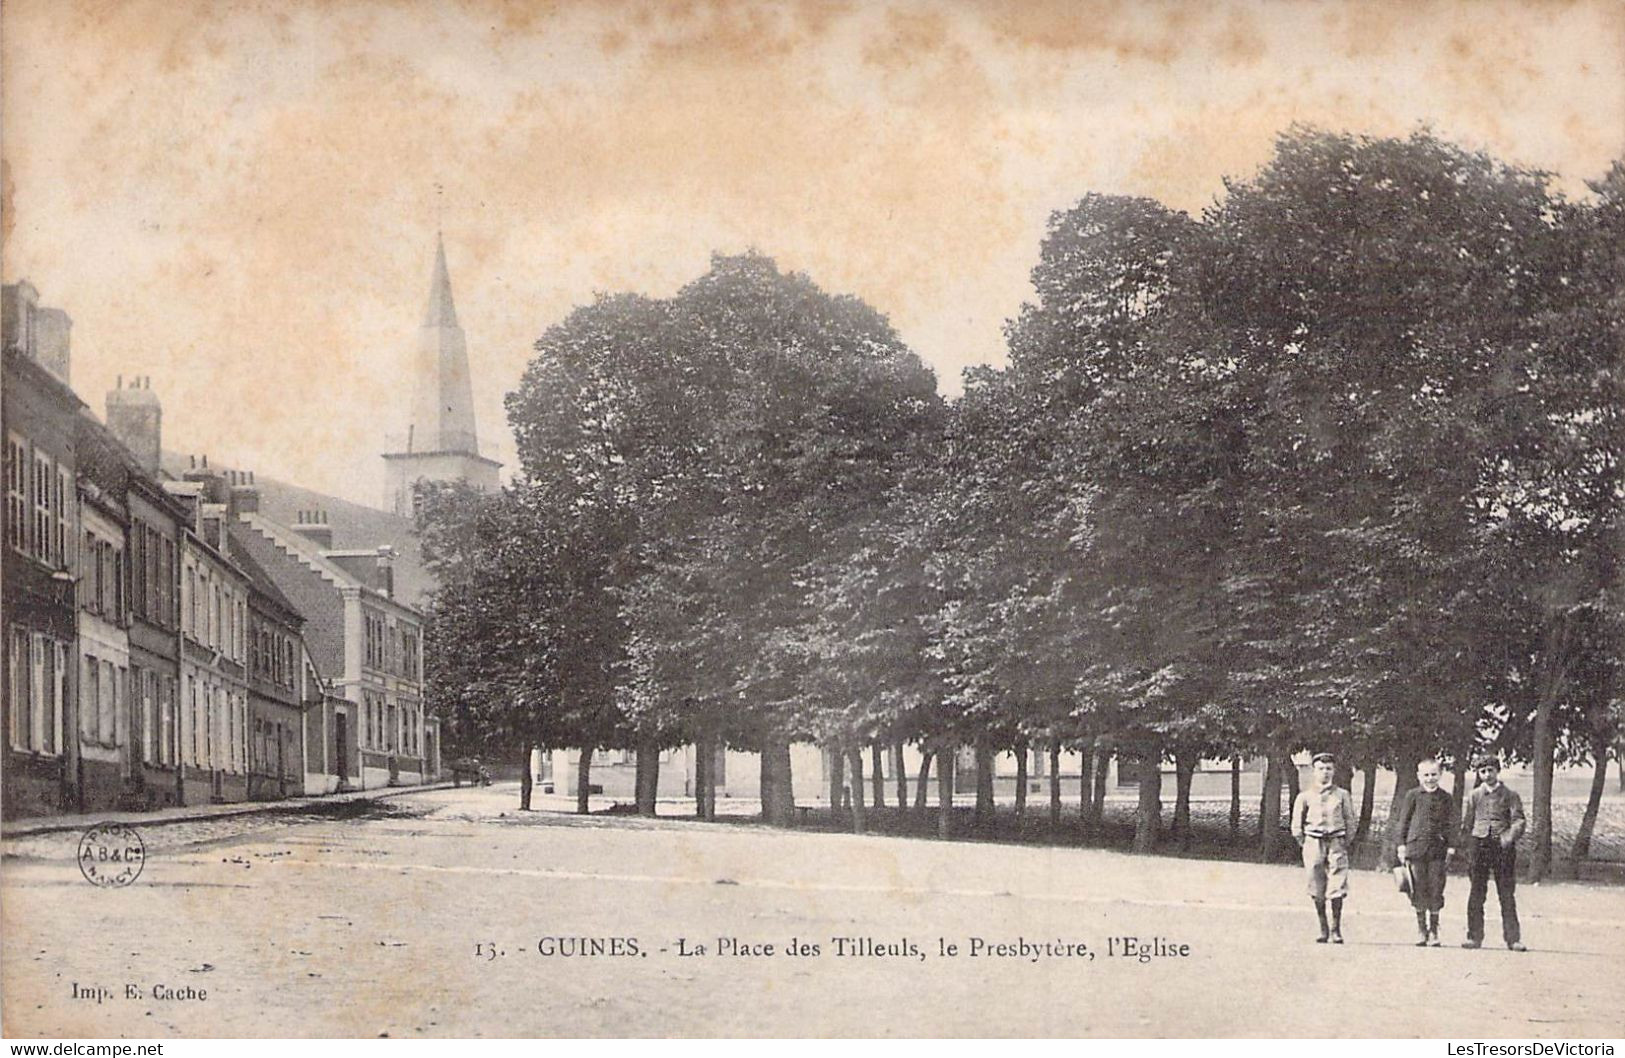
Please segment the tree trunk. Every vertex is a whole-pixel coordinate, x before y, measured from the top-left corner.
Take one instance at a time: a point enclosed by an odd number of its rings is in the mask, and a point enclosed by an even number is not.
[[[1229,814],[1229,838],[1232,843],[1239,842],[1241,813],[1241,780],[1242,774],[1241,759],[1239,754],[1231,757],[1230,803]]]
[[[893,744],[891,749],[895,774],[897,801],[901,815],[908,807],[908,783],[904,760],[904,745],[900,741]]]
[[[660,761],[660,747],[658,742],[651,738],[646,738],[639,741],[636,752],[636,810],[639,815],[652,817],[656,815],[656,804],[658,796]]]
[[[1373,762],[1366,762],[1361,769],[1363,778],[1359,820],[1354,838],[1354,844],[1358,844],[1366,839],[1369,834],[1374,812],[1375,787],[1377,775],[1377,765]]]
[[[1061,747],[1059,738],[1052,735],[1049,745],[1049,761],[1050,823],[1052,828],[1058,829],[1061,821],[1062,809],[1061,787],[1059,773]]]
[[[1259,851],[1260,861],[1266,863],[1273,862],[1279,840],[1281,808],[1281,795],[1284,773],[1284,766],[1279,754],[1272,752],[1267,755],[1267,764],[1260,805],[1260,818]]]
[[[703,820],[705,816],[705,809],[703,791],[705,782],[707,767],[702,744],[697,737],[693,745],[694,762],[693,773],[693,794],[695,801],[695,813],[696,817]]]
[[[1529,816],[1530,847],[1529,874],[1531,881],[1538,882],[1546,877],[1551,867],[1553,834],[1552,801],[1555,742],[1554,709],[1566,685],[1570,634],[1566,618],[1558,617],[1549,624],[1543,647],[1542,674],[1534,721],[1532,742],[1533,802]]]
[[[975,773],[975,798],[974,819],[979,827],[991,825],[994,813],[993,776],[993,751],[984,744],[977,742],[974,751]]]
[[[930,770],[934,754],[928,743],[922,743],[921,748],[922,757],[917,776],[915,794],[915,808],[922,811],[926,808],[928,795]]]
[[[1458,829],[1465,807],[1465,796],[1468,789],[1468,774],[1471,752],[1470,748],[1457,752],[1452,761],[1452,782],[1451,793],[1455,803],[1457,818],[1454,822]]]
[[[1533,728],[1532,764],[1533,778],[1532,802],[1529,814],[1529,879],[1535,882],[1543,880],[1550,872],[1552,857],[1552,799],[1554,752],[1553,714],[1555,706],[1555,685],[1542,690],[1537,706]],[[1558,682],[1553,678],[1548,685]]]
[[[640,738],[635,747],[635,809],[638,814],[653,817],[656,813],[656,804],[658,796],[661,747],[654,738]]]
[[[849,755],[851,773],[850,782],[852,809],[852,826],[854,834],[865,834],[867,829],[867,816],[864,785],[864,765],[861,748],[854,745]]]
[[[1301,775],[1299,767],[1289,754],[1283,756],[1282,763],[1286,785],[1286,799],[1285,803],[1289,806],[1296,802],[1297,797],[1301,790]]]
[[[532,797],[531,750],[528,746],[522,749],[522,761],[520,785],[520,811],[531,811]],[[477,777],[474,785],[478,786]]]
[[[1107,786],[1109,765],[1113,751],[1109,745],[1096,739],[1091,756],[1090,774],[1092,791],[1089,807],[1089,832],[1098,835],[1104,830],[1104,807]]]
[[[694,745],[695,759],[695,784],[696,816],[702,820],[714,819],[714,744],[708,736],[703,734],[697,737]]]
[[[828,749],[830,764],[829,782],[830,786],[830,802],[832,810],[838,817],[844,807],[845,793],[845,761],[842,749],[833,743]]]
[[[1589,858],[1593,835],[1602,797],[1606,787],[1608,760],[1608,739],[1596,736],[1593,751],[1595,756],[1593,780],[1589,791],[1588,800],[1572,848],[1570,857],[1577,871],[1579,864]]]
[[[706,817],[707,821],[714,821],[716,817],[716,789],[718,785],[717,777],[716,758],[721,745],[718,739],[713,736],[707,742],[708,778],[705,791]]]
[[[1199,753],[1193,748],[1181,747],[1175,750],[1176,776],[1176,801],[1172,827],[1180,850],[1189,849],[1192,839],[1191,816],[1191,795],[1195,770],[1199,763]]]
[[[1098,765],[1095,755],[1097,740],[1093,735],[1082,740],[1079,747],[1080,773],[1080,828],[1086,837],[1095,834],[1097,820],[1093,807],[1092,793],[1093,789],[1092,778],[1094,770]]]
[[[760,748],[759,759],[759,784],[760,818],[762,822],[771,825],[774,819],[773,801],[774,797],[773,778],[773,762],[765,740]]]
[[[764,817],[772,826],[786,827],[793,825],[795,813],[792,766],[789,741],[773,735],[768,738],[763,747],[764,775]]]
[[[589,815],[590,780],[590,771],[594,750],[589,747],[583,747],[580,752],[578,771],[576,814]]]
[[[1268,806],[1272,798],[1279,812],[1279,793],[1281,778],[1279,772],[1275,770],[1273,755],[1266,752],[1263,779],[1259,796],[1258,827],[1255,835],[1262,849],[1267,829],[1265,820]],[[1276,784],[1272,793],[1270,784],[1273,780]]]
[[[1017,743],[1014,751],[1017,758],[1017,770],[1014,810],[1018,821],[1024,817],[1027,797],[1029,747],[1025,740]]]
[[[873,805],[877,810],[884,807],[884,792],[885,788],[882,761],[882,750],[880,745],[877,741],[871,745],[871,761],[872,773],[871,778],[873,794]]]
[[[1154,747],[1146,752],[1142,762],[1133,851],[1137,853],[1148,853],[1154,850],[1158,841],[1161,824],[1161,755],[1160,748]]]
[[[938,833],[940,838],[948,839],[953,836],[954,762],[955,750],[951,747],[944,747],[937,752],[939,817],[938,822]]]

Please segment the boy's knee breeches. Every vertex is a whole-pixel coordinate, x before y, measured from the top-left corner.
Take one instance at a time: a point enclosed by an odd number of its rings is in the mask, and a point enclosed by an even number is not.
[[[1339,836],[1318,837],[1306,835],[1302,848],[1304,866],[1307,870],[1309,895],[1316,900],[1337,899],[1347,896],[1349,872],[1349,853],[1346,838]]]

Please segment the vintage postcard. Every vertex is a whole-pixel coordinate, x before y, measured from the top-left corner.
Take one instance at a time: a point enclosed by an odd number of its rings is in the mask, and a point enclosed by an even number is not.
[[[0,1033],[9,1039],[745,1037],[1410,1038],[1526,1039],[1602,1055],[1625,1030],[1625,802],[1621,559],[1625,423],[1625,8],[1608,0],[1187,0],[6,0],[0,11],[5,493],[0,651]]]

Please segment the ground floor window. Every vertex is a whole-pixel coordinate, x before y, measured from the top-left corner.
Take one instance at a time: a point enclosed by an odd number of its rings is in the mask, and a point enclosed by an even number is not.
[[[132,666],[132,690],[139,695],[139,710],[141,733],[142,760],[149,764],[157,764],[158,759],[157,674],[148,669],[143,669]]]
[[[116,713],[119,695],[118,678],[119,671],[111,662],[102,661],[99,666],[101,671],[98,686],[96,736],[97,741],[104,745],[116,745]]]
[[[160,682],[159,706],[160,710],[158,759],[161,764],[168,765],[174,764],[175,730],[177,698],[177,680],[163,675]]]
[[[5,640],[4,690],[6,701],[8,745],[19,751],[58,755],[62,750],[64,721],[72,662],[71,645],[54,637],[25,628],[15,626]]]
[[[32,716],[31,672],[29,635],[25,629],[13,628],[6,638],[6,703],[9,745],[15,750],[26,750],[30,744],[30,731]]]
[[[93,741],[97,738],[101,678],[102,672],[98,659],[87,656],[84,660],[79,698],[80,706],[80,733],[88,741]]]

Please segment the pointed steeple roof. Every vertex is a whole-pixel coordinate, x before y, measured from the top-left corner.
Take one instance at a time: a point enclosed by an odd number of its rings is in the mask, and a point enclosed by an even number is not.
[[[442,236],[437,231],[437,249],[428,303],[423,325],[427,327],[458,327]]]

